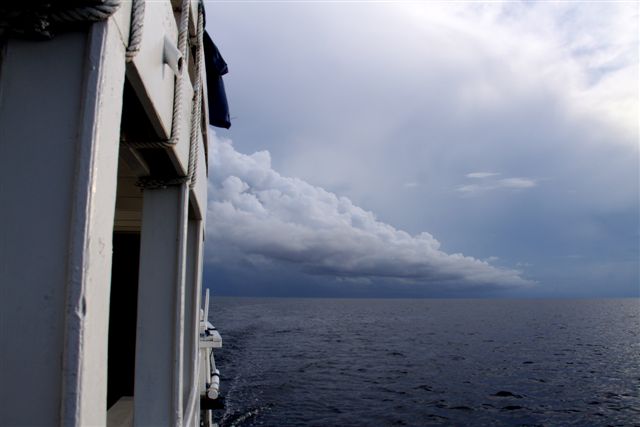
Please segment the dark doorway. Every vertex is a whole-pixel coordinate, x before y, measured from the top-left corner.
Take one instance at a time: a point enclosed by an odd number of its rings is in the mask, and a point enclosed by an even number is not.
[[[108,347],[108,379],[107,408],[111,408],[122,396],[133,396],[134,390],[137,304],[140,243],[140,234],[135,232],[114,232],[113,239],[113,248]]]

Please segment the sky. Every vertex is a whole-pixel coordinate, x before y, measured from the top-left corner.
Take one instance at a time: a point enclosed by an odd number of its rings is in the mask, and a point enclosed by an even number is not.
[[[206,0],[207,28],[230,68],[224,79],[233,123],[229,130],[210,128],[209,201],[206,230],[204,283],[217,295],[354,297],[640,297],[639,49],[638,2],[478,2],[262,1],[222,2]]]

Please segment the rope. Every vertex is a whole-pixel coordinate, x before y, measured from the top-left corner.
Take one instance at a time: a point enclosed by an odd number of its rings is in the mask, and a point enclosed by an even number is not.
[[[185,75],[184,66],[176,80],[174,94],[171,134],[170,138],[165,140],[151,141],[127,141],[127,144],[135,148],[169,148],[175,146],[179,141],[181,122],[183,107],[183,88]],[[185,63],[188,63],[187,59],[188,57],[187,47],[188,25],[190,0],[183,0],[181,7],[181,15],[178,40],[178,50],[182,53]]]
[[[134,148],[170,148],[176,145],[180,138],[181,125],[183,110],[183,96],[185,80],[188,76],[183,67],[176,81],[174,93],[173,114],[171,136],[168,140],[152,141],[138,141],[126,142]],[[193,133],[194,119],[192,115],[191,125],[189,159],[187,175],[182,177],[168,178],[146,177],[141,178],[136,182],[137,186],[147,189],[156,189],[174,185],[179,185],[190,181],[195,174],[195,162],[197,162],[197,146],[194,147],[194,137]],[[190,0],[182,0],[178,42],[178,50],[182,53],[185,63],[187,63],[189,42],[188,35],[188,28],[190,5]],[[197,76],[194,90],[194,101],[199,97],[201,103],[201,91],[200,76]],[[196,74],[201,67],[201,48],[197,46],[196,59],[200,64]],[[201,111],[199,106],[193,109]],[[203,31],[199,25],[198,32]],[[197,134],[195,140],[197,145]],[[199,14],[202,12],[199,7]],[[200,34],[200,41],[203,35]]]
[[[186,67],[181,68],[180,76],[177,78],[174,99],[173,117],[171,133],[171,146],[175,145],[179,140],[182,114],[184,108],[182,108],[185,73],[184,71]],[[190,0],[182,0],[181,15],[178,42],[178,49],[182,54],[184,63],[188,65],[188,53],[187,49],[188,45],[188,24],[189,16]]]
[[[50,21],[56,23],[83,22],[92,22],[105,20],[114,13],[120,7],[120,0],[102,0],[100,4],[86,6],[82,6],[65,10],[53,11],[49,14]]]
[[[192,112],[192,118],[190,142],[189,168],[190,188],[194,188],[197,180],[198,145],[198,136],[201,131],[202,83],[203,36],[203,27],[204,15],[202,3],[198,4],[198,19],[197,32],[195,44],[196,51],[195,56],[195,75],[194,96]]]
[[[132,4],[129,42],[126,51],[126,61],[131,62],[140,49],[142,40],[145,8],[146,0],[133,0]]]
[[[86,4],[73,7],[63,4],[56,4],[52,2],[0,2],[0,35],[6,32],[13,36],[41,39],[45,40],[53,38],[57,32],[66,30],[70,26],[81,23],[102,21],[108,19],[120,7],[120,0],[94,0],[85,2]]]

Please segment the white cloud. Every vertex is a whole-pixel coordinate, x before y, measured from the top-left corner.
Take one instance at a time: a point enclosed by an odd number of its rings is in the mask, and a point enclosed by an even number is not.
[[[468,178],[477,179],[475,178],[479,179],[496,176],[500,175],[500,173],[490,172],[472,172],[474,173],[469,173],[465,175]]]
[[[207,235],[210,240],[208,247],[212,249],[209,262],[224,263],[237,260],[282,263],[296,266],[306,273],[344,278],[397,280],[454,287],[516,287],[532,284],[515,270],[492,266],[489,262],[458,254],[448,254],[440,250],[440,243],[426,231],[413,236],[376,219],[375,215],[356,206],[347,198],[341,197],[299,179],[282,176],[271,168],[270,154],[266,151],[245,155],[237,152],[229,141],[220,141],[212,134],[210,152],[211,159],[210,194]]]
[[[474,5],[463,4],[420,3],[407,5],[409,14],[419,17],[420,25],[439,26],[472,40],[470,44],[487,58],[502,58],[508,65],[509,74],[478,77],[466,91],[480,98],[485,108],[506,99],[512,99],[508,91],[525,88],[546,87],[552,90],[564,104],[568,112],[587,120],[596,118],[607,122],[637,140],[638,130],[639,99],[638,70],[639,4],[634,2],[521,2],[505,1]],[[500,82],[508,75],[520,80],[515,87],[509,87],[509,81]]]
[[[380,219],[414,235],[426,229],[442,240],[444,249],[472,254],[482,259],[494,254],[501,256],[500,266],[526,260],[536,265],[526,273],[542,283],[538,288],[558,286],[555,277],[569,277],[557,256],[579,250],[585,253],[584,266],[594,259],[612,260],[627,256],[638,261],[637,235],[624,231],[638,229],[638,2],[521,2],[485,3],[453,2],[329,3],[285,4],[276,2],[211,4],[210,28],[232,69],[225,81],[236,120],[231,133],[240,152],[252,153],[269,147],[276,170],[347,197],[356,205],[376,213]],[[571,280],[577,288],[584,282],[596,283],[586,269],[575,268]],[[274,262],[258,254],[251,261]],[[637,270],[626,283],[637,283]],[[404,186],[408,182],[420,183],[418,187]],[[492,176],[465,176],[501,172]]]
[[[497,183],[500,188],[511,188],[518,189],[531,188],[536,186],[537,184],[535,180],[527,178],[520,178],[516,177],[514,178],[509,178],[498,180]]]
[[[479,183],[460,185],[456,188],[457,191],[466,195],[477,195],[491,191],[504,189],[521,190],[535,187],[537,185],[537,181],[531,178],[515,177],[499,179],[492,178],[500,174],[496,173],[472,173],[466,175],[467,178],[476,179],[480,178],[483,180]]]

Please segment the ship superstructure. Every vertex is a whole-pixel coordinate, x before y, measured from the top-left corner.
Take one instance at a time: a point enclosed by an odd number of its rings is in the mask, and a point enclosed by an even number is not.
[[[0,195],[1,209],[0,384],[0,425],[177,425],[210,425],[210,407],[216,407],[219,379],[211,352],[221,346],[221,338],[209,322],[201,300],[204,231],[207,199],[207,131],[210,115],[221,127],[229,124],[220,77],[227,69],[204,29],[204,9],[200,1],[79,0],[70,2],[21,2],[0,6]],[[208,99],[215,99],[216,112],[209,111]]]

